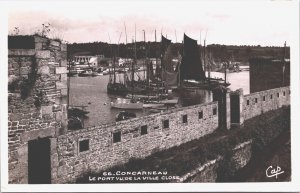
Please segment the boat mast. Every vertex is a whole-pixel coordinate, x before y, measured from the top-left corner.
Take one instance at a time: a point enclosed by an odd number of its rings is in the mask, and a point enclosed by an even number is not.
[[[224,70],[225,74],[224,72],[225,78],[224,77],[225,81],[224,79],[226,85],[227,80],[227,62],[225,62],[225,72]]]
[[[145,54],[145,61],[144,61],[146,69],[146,77],[147,75],[146,79],[148,88],[150,85],[149,77],[150,78],[149,76],[150,72],[149,71],[150,69],[148,68],[150,68],[148,63],[147,62],[147,54],[146,41],[145,30],[143,30],[144,34],[144,40]]]
[[[281,86],[284,86],[284,81],[285,77],[284,76],[286,64],[285,64],[286,50],[286,42],[285,40],[284,46],[284,50],[283,63],[283,78],[282,83],[283,85]]]
[[[114,54],[119,56],[117,57],[120,57],[119,52],[119,45],[122,34],[122,32],[121,32],[118,40],[117,49],[117,54]],[[116,75],[114,75],[114,84],[116,81]],[[120,76],[118,76],[119,78],[118,77],[119,80],[119,84],[120,82]],[[114,73],[115,71],[115,64],[114,66]],[[114,64],[116,61],[116,55],[115,57],[115,61]]]
[[[109,41],[110,53],[111,51],[111,57],[113,55],[111,41],[109,31],[108,33]],[[113,82],[112,81],[111,73],[110,66],[108,66],[109,70],[109,83]]]
[[[116,77],[115,70],[116,56],[116,52],[114,48],[113,64],[113,81],[114,85],[116,82]]]
[[[127,73],[125,69],[127,65],[127,61],[126,61],[128,58],[127,41],[127,34],[126,25],[124,21],[125,35],[125,39],[126,37],[125,42],[126,40],[125,44],[126,42],[125,46],[126,44],[125,49],[126,53],[126,57],[124,65],[124,77],[123,75],[124,81],[124,85],[126,85],[127,75]]]
[[[207,63],[206,66],[207,64],[208,70],[208,83],[210,83],[210,64],[207,62],[206,61],[206,44],[207,30],[206,31],[204,42],[204,62]]]
[[[156,60],[156,70],[155,70],[157,73],[158,63],[157,50],[158,49],[154,49],[156,50],[155,54]],[[157,39],[156,32],[156,28],[155,30],[155,45],[157,45]],[[155,74],[155,78],[157,75],[158,74]]]

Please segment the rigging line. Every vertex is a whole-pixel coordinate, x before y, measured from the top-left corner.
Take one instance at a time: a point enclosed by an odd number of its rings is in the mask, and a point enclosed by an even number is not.
[[[126,46],[127,44],[127,34],[126,25],[124,21],[125,34],[126,42]]]

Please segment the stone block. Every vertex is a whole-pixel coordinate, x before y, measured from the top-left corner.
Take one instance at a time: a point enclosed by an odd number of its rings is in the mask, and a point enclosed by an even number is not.
[[[39,50],[37,51],[36,52],[36,58],[49,59],[50,57],[50,51],[48,50]]]
[[[39,130],[38,136],[41,138],[48,137],[55,137],[55,130],[56,132],[55,127],[50,127],[48,128]]]
[[[36,53],[37,52],[33,49],[9,49],[8,51],[8,55],[11,56],[34,56]]]
[[[37,35],[35,35],[34,38],[35,43],[46,43],[48,40],[48,38],[39,36]]]
[[[53,113],[53,109],[52,105],[48,106],[42,106],[41,109],[41,114],[44,115],[49,115]]]
[[[62,82],[56,82],[56,89],[66,89],[67,88],[67,84]]]
[[[67,72],[67,68],[65,67],[56,67],[55,69],[55,73],[58,74],[66,74]]]
[[[57,138],[50,138],[51,152],[51,153],[53,156],[56,151],[57,145]]]
[[[61,88],[61,95],[65,97],[66,96],[68,96],[68,89],[67,88],[63,88],[62,90]]]
[[[43,43],[41,42],[36,42],[35,45],[35,50],[42,50],[43,48]]]
[[[55,120],[57,121],[61,121],[62,117],[62,112],[56,112],[55,115]]]
[[[66,83],[67,83],[68,78],[67,75],[68,74],[61,74],[61,79],[60,77],[61,82]]]
[[[47,63],[49,64],[47,65],[56,66],[54,67],[59,67],[60,65],[60,63],[51,61]]]
[[[60,42],[59,41],[51,40],[50,41],[50,45],[58,47],[60,47]]]
[[[67,60],[65,59],[63,60],[61,60],[60,66],[65,67],[67,67]]]
[[[41,74],[49,74],[50,73],[50,69],[49,66],[43,66],[39,68],[38,73]]]
[[[18,151],[18,156],[20,157],[24,157],[22,156],[26,157],[28,154],[28,145],[23,145],[19,147],[17,151]]]
[[[67,45],[62,43],[61,46],[61,51],[67,51]]]
[[[26,132],[20,135],[21,142],[27,142],[34,139],[37,139],[39,131],[38,130],[34,130],[32,131]]]

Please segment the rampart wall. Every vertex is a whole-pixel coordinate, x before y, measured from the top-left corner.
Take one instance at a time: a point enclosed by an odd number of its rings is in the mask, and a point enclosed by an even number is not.
[[[57,172],[54,167],[52,172],[57,174],[55,182],[60,183],[75,181],[77,177],[87,172],[98,172],[115,165],[125,163],[131,158],[143,158],[150,155],[154,152],[164,150],[187,142],[196,139],[213,132],[218,128],[217,101],[211,103],[176,109],[170,111],[133,119],[119,122],[115,124],[107,126],[95,127],[83,130],[74,131],[58,137],[57,141],[58,163]],[[80,148],[82,141],[88,141],[88,149],[81,152]],[[120,138],[116,139],[116,133],[120,134]],[[186,115],[186,124],[184,121]]]
[[[280,108],[284,105],[289,105],[290,103],[290,87],[281,87],[274,89],[268,90],[252,93],[244,96],[243,102],[243,106],[242,115],[244,118],[246,120],[259,115],[265,112],[266,112]]]
[[[9,48],[12,47],[14,49],[9,49],[8,58],[8,127],[8,156],[9,178],[9,183],[28,183],[28,142],[39,138],[51,137],[55,137],[65,132],[67,127],[67,73],[66,68],[67,62],[66,58],[67,54],[66,45],[61,42],[38,36],[16,36],[14,37],[9,37]]]

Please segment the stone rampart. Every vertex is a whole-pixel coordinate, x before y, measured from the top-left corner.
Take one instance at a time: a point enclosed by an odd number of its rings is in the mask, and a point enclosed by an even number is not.
[[[57,138],[58,157],[56,183],[63,183],[73,181],[78,177],[87,172],[98,172],[118,164],[126,163],[131,158],[143,158],[149,156],[154,152],[163,150],[180,145],[189,141],[196,139],[213,132],[218,128],[217,102],[204,104],[182,108],[129,120],[118,122],[109,126],[102,126],[70,132]],[[81,151],[82,147],[84,143],[88,144],[85,151]]]
[[[67,77],[66,70],[62,71],[61,69],[66,69],[66,58],[67,54],[65,49],[66,45],[61,42],[38,36],[24,36],[8,37],[13,42],[12,46],[9,42],[9,48],[13,46],[13,49],[9,49],[8,56],[8,78],[9,80],[8,87],[8,151],[9,183],[28,183],[28,142],[39,138],[52,137],[56,137],[61,134],[66,132],[67,124]],[[30,43],[30,49],[24,49],[28,47]],[[27,45],[21,44],[25,42]]]

